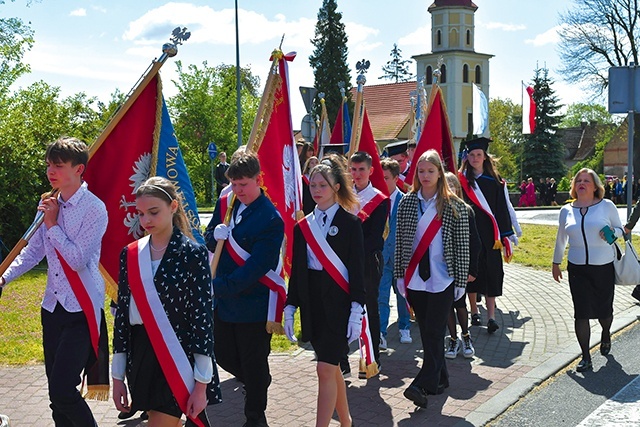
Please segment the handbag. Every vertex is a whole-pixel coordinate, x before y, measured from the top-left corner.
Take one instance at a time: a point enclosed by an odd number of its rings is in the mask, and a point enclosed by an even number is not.
[[[618,244],[614,243],[614,250],[615,254],[614,258],[615,280],[615,285],[630,285],[634,286],[640,284],[640,265],[637,253],[630,240],[625,240],[625,251],[623,254]]]

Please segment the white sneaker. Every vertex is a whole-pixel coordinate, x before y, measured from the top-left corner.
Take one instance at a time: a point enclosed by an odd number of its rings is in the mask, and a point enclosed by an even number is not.
[[[400,339],[400,343],[405,344],[410,344],[412,343],[412,339],[410,334],[410,330],[408,329],[404,330],[399,330]]]
[[[461,342],[460,340],[456,338],[457,339],[449,339],[449,342],[445,352],[445,358],[450,359],[455,359],[456,357],[459,353],[461,349]]]
[[[474,356],[475,352],[470,335],[471,334],[466,334],[468,335],[462,335],[463,349],[462,351],[465,358],[471,358]]]
[[[380,336],[379,350],[387,350],[387,341],[385,336],[381,333]]]

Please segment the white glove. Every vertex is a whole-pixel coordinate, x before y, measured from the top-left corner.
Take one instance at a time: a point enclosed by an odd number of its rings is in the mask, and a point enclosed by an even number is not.
[[[519,243],[518,237],[514,234],[509,236],[508,235],[508,239],[512,242],[514,246],[518,246],[518,241]]]
[[[349,344],[354,341],[358,339],[361,333],[362,329],[362,322],[364,310],[362,306],[355,301],[351,303],[351,311],[347,327],[347,338]]]
[[[294,332],[294,316],[297,309],[294,305],[287,305],[284,309],[284,331],[287,338],[293,343],[298,342]]]
[[[457,301],[464,297],[466,293],[466,289],[462,287],[454,286],[454,300]]]
[[[218,241],[223,240],[227,240],[229,237],[231,230],[227,224],[222,223],[217,225],[214,229],[214,239]]]

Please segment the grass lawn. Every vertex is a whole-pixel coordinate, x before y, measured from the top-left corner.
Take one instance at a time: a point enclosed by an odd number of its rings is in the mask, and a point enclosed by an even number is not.
[[[3,292],[0,302],[0,365],[18,365],[38,363],[43,363],[41,340],[40,305],[46,281],[46,273],[43,267],[29,273],[11,283]],[[555,242],[557,227],[541,225],[522,224],[523,235],[520,239],[519,246],[514,249],[513,263],[547,271],[551,274],[551,265]],[[299,346],[291,344],[283,335],[274,335],[272,341],[272,352],[285,352],[295,350]],[[106,315],[110,338],[112,337],[113,318],[107,309]],[[632,236],[636,248],[640,248],[640,237]],[[296,318],[296,330],[299,334],[299,318],[297,313]],[[566,271],[566,256],[561,268]]]

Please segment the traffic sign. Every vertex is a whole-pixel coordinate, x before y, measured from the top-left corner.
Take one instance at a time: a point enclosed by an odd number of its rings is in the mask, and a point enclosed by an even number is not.
[[[215,160],[216,156],[217,158],[218,151],[217,153],[217,148],[214,142],[211,142],[208,146],[208,153],[211,160]]]
[[[303,137],[306,141],[311,141],[315,138],[316,132],[316,125],[313,119],[310,114],[306,114],[302,119],[301,128],[301,133]]]

